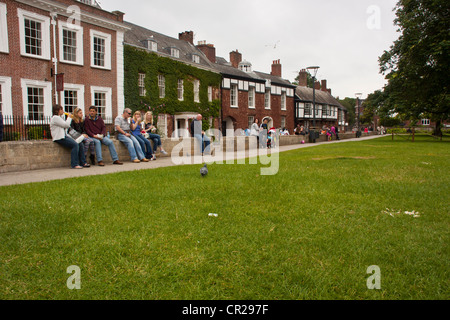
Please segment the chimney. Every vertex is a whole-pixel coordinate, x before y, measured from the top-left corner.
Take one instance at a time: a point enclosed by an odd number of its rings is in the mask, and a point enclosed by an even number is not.
[[[321,82],[317,81],[315,83],[315,88],[316,90],[320,90],[321,88],[320,83]]]
[[[188,42],[192,44],[193,46],[194,42],[194,35],[193,31],[184,31],[186,32],[179,33],[179,40],[183,40]]]
[[[206,41],[199,41],[197,46],[196,47],[204,53],[210,62],[211,61],[212,63],[216,63],[216,50],[213,44],[206,44]]]
[[[321,90],[325,92],[329,92],[327,90],[327,80],[321,80]]]
[[[230,52],[230,62],[233,67],[238,68],[239,64],[242,60],[242,54],[237,51],[239,50],[234,51]]]
[[[116,15],[117,19],[117,21],[122,22],[123,22],[124,13],[120,11],[117,10],[115,11],[110,12],[115,15]]]
[[[300,69],[299,76],[299,81],[298,79],[299,86],[306,87],[307,87],[307,73],[306,69],[302,69],[301,71]]]
[[[327,89],[328,92],[331,96],[331,89]]]
[[[280,63],[280,60],[275,60],[274,62],[273,60],[271,75],[279,77],[282,77],[282,67]]]

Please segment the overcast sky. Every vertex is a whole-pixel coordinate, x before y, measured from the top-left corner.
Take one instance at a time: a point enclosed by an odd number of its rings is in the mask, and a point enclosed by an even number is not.
[[[378,58],[399,37],[393,22],[395,15],[393,11],[397,0],[281,0],[274,1],[262,0],[97,0],[103,9],[109,11],[119,10],[125,13],[124,20],[178,39],[178,33],[185,31],[194,31],[194,43],[205,40],[215,46],[217,55],[229,60],[229,52],[237,49],[243,55],[243,59],[251,62],[255,71],[270,73],[272,61],[280,59],[282,66],[283,78],[294,81],[300,69],[313,65],[320,66],[317,76],[318,80],[326,79],[328,87],[332,89],[333,96],[341,98],[348,97],[354,98],[357,92],[363,93],[363,98],[384,86],[386,80],[379,72]]]

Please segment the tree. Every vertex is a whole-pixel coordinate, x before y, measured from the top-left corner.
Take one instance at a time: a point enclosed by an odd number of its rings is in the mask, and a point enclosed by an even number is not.
[[[337,101],[346,108],[347,112],[347,116],[349,127],[350,128],[352,128],[355,123],[356,112],[355,111],[356,103],[356,99],[347,97],[342,100],[338,98],[335,100],[339,100]]]
[[[450,107],[449,84],[450,64],[449,54],[450,48],[450,2],[446,0],[400,0],[396,5],[396,18],[394,22],[401,34],[388,51],[384,51],[383,55],[379,57],[380,71],[385,75],[388,82],[384,89],[384,105],[392,113],[401,114],[404,118],[415,122],[421,118],[428,118],[436,123],[435,134],[440,134],[440,126],[442,121],[447,120],[450,116]]]

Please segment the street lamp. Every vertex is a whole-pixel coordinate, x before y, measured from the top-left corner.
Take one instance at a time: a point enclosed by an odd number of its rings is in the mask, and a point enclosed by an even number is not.
[[[312,134],[312,142],[316,143],[315,142],[316,136],[315,130],[316,124],[315,114],[316,116],[315,97],[315,79],[317,72],[320,67],[318,66],[312,66],[305,68],[310,71],[310,75],[312,76],[313,84],[313,130],[309,130],[310,138]]]
[[[362,93],[355,93],[355,95],[357,99],[357,129],[356,136],[358,139],[361,135],[360,126],[360,99],[362,95]]]

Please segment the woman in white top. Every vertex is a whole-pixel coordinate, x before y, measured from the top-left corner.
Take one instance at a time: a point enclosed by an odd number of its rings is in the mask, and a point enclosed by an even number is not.
[[[259,122],[258,118],[255,118],[253,123],[250,128],[250,136],[256,136],[257,140],[257,145],[259,145],[259,131],[260,127],[259,126]]]
[[[50,123],[50,128],[53,141],[67,148],[71,148],[71,167],[75,169],[81,169],[84,167],[90,167],[90,165],[86,163],[83,145],[78,143],[70,137],[65,134],[70,125],[72,121],[72,115],[68,114],[67,120],[65,120],[61,117],[64,113],[62,106],[56,104],[53,108],[53,116]]]

